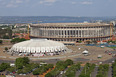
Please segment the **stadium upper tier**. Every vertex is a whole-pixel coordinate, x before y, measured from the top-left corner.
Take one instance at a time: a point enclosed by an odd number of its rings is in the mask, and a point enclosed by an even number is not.
[[[54,26],[61,27],[74,27],[72,26],[77,27],[79,27],[90,26],[88,27],[93,26],[109,26],[109,24],[103,23],[43,23],[39,24],[33,24],[30,26],[47,26],[45,27],[49,26],[47,27],[52,26],[53,26],[56,27]]]

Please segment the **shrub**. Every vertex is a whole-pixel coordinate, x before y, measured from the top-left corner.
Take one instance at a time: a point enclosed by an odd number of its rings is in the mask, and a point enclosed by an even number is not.
[[[72,65],[73,63],[74,62],[70,59],[68,59],[64,62],[68,65]]]
[[[39,70],[35,70],[34,72],[33,70],[33,75],[39,75],[39,71],[38,73]]]
[[[47,77],[52,77],[52,74],[50,73],[48,73],[44,76]]]
[[[79,43],[82,43],[82,41],[79,41]]]
[[[11,40],[11,43],[18,43],[19,42],[26,41],[26,39],[22,38],[15,38]]]
[[[9,63],[2,63],[0,66],[0,72],[4,71],[11,66],[10,65]]]
[[[4,43],[2,42],[4,41],[0,40],[0,44]]]
[[[9,50],[7,49],[9,48],[5,47],[5,51]]]
[[[8,70],[6,71],[13,72],[15,71],[15,67],[11,67],[6,69]]]
[[[11,38],[7,35],[4,35],[3,38],[4,39],[8,39]]]

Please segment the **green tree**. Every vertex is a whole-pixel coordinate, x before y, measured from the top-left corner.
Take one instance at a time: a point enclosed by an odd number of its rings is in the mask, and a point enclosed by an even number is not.
[[[49,64],[47,65],[49,69],[50,67],[52,69],[54,65],[53,64]]]
[[[80,74],[79,77],[86,77],[86,74],[82,73],[84,74]]]
[[[9,48],[5,47],[5,51],[9,50],[7,49]]]
[[[18,42],[26,41],[26,39],[22,38],[18,40],[20,41]]]
[[[11,67],[6,69],[8,70],[6,71],[13,72],[15,71],[15,67]]]
[[[20,69],[16,72],[19,74],[23,73],[23,71],[24,70]]]
[[[95,76],[97,77],[104,77],[103,74],[99,74],[97,75]]]
[[[73,63],[74,62],[70,59],[68,59],[64,62],[68,65],[72,65]]]
[[[3,38],[4,39],[9,39],[9,36],[8,35],[4,35]]]
[[[82,43],[82,41],[79,41],[79,43]]]
[[[107,41],[107,43],[112,43],[112,40],[108,40],[110,41]]]
[[[4,43],[2,42],[4,41],[0,40],[0,44]]]
[[[33,75],[39,75],[39,70],[34,70],[33,73]]]
[[[2,63],[0,66],[0,72],[4,71],[11,66],[10,65],[9,63]]]
[[[47,77],[52,77],[52,74],[50,73],[48,73],[44,76]]]
[[[91,42],[95,43],[93,44],[97,44],[97,41],[95,40]]]
[[[23,67],[24,65],[25,67],[27,63],[28,65],[30,61],[28,57],[24,57],[22,58],[17,58],[15,62],[16,68],[18,69],[22,69]]]
[[[28,57],[23,57],[23,65],[25,66],[27,63],[28,65],[30,61]]]
[[[11,40],[11,43],[18,43],[19,42],[26,41],[26,39],[22,38],[15,38]]]
[[[60,65],[64,64],[64,61],[59,61],[55,64],[58,66],[62,66]]]

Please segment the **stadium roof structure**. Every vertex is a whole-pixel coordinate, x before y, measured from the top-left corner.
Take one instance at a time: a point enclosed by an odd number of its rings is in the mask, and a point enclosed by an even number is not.
[[[11,51],[21,52],[30,53],[39,53],[44,52],[42,53],[46,52],[50,52],[61,51],[66,49],[66,46],[62,43],[55,41],[44,39],[32,39],[30,40],[25,41],[18,43],[14,44],[10,50]]]
[[[68,27],[75,26],[73,27],[77,26],[80,27],[87,26],[91,26],[89,27],[94,26],[109,26],[109,24],[103,23],[41,23],[39,24],[31,24],[31,26],[36,26],[34,27],[39,26],[49,26],[47,27],[51,26],[56,27],[54,26],[58,26],[61,27],[59,26]]]

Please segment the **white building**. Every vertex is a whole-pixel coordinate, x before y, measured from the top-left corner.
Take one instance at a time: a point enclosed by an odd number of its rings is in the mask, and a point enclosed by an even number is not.
[[[65,51],[67,49],[64,44],[59,42],[45,39],[33,39],[25,41],[15,44],[14,44],[10,50],[12,52],[28,53],[41,53],[52,52]]]

